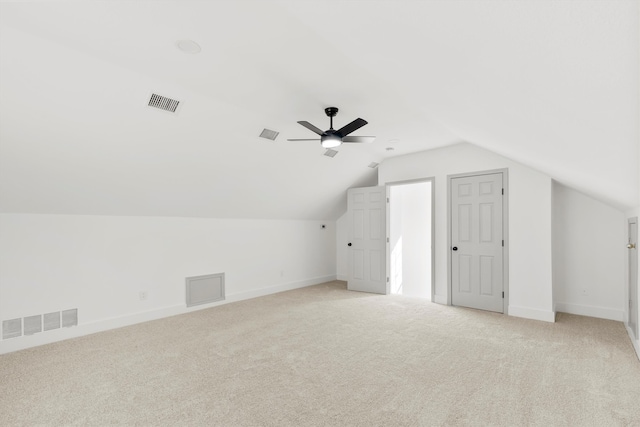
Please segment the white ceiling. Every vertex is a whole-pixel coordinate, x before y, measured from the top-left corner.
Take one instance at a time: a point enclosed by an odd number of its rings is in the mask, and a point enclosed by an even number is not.
[[[389,157],[467,141],[540,170],[559,181],[622,209],[638,205],[639,86],[639,5],[636,0],[413,1],[178,1],[0,2],[0,212],[302,219],[336,219],[345,209],[345,190],[351,186],[376,184],[376,173],[366,165]],[[323,157],[324,150],[316,142],[287,142],[287,138],[311,138],[315,135],[295,122],[304,119],[325,130],[329,122],[322,109],[339,106],[336,129],[360,116],[370,122],[353,135],[376,135],[376,142],[370,145],[344,144],[335,158]],[[179,114],[173,115],[145,106],[152,91],[182,101]],[[203,52],[194,56],[177,50],[175,42],[187,38],[200,43]],[[257,137],[264,127],[281,132],[275,143]]]

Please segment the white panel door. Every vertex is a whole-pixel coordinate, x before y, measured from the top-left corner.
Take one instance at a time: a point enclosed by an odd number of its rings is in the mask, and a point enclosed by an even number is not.
[[[633,335],[636,340],[638,339],[638,283],[637,279],[638,271],[637,238],[638,234],[637,229],[637,218],[632,218],[628,220],[628,240],[629,274],[629,319],[628,323],[629,327],[632,331]]]
[[[348,290],[387,294],[386,265],[386,187],[367,187],[348,189]]]
[[[502,173],[454,178],[451,179],[450,195],[451,205],[451,299],[452,305],[462,306],[503,313],[503,180]]]

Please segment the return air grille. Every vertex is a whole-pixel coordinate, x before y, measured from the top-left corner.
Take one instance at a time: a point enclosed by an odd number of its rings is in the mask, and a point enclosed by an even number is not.
[[[16,319],[6,320],[2,322],[2,331],[3,339],[7,339],[11,338],[20,337],[22,334],[22,321],[21,317]]]
[[[186,304],[188,308],[196,305],[211,303],[225,299],[225,273],[218,273],[209,275],[189,277],[186,278]]]
[[[17,338],[15,337],[26,336],[57,329],[61,327],[72,327],[78,325],[78,309],[71,309],[62,311],[47,313],[40,315],[29,316],[22,318],[11,319],[2,321],[2,339]]]
[[[179,101],[166,97],[156,94],[152,94],[149,101],[148,106],[175,113],[181,101]]]

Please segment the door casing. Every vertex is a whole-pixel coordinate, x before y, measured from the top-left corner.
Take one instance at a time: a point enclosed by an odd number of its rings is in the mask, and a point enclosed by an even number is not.
[[[638,318],[638,265],[637,258],[638,234],[637,229],[638,217],[628,218],[628,243],[636,245],[636,249],[628,249],[628,293],[628,299],[627,303],[628,311],[627,324],[635,340],[638,340],[639,331]],[[635,224],[635,229],[632,233],[632,224]],[[632,329],[632,319],[634,320]]]
[[[451,236],[452,226],[451,197],[452,179],[457,178],[478,176],[491,174],[502,173],[504,193],[503,202],[503,236],[504,240],[503,259],[503,289],[504,293],[503,306],[503,313],[508,315],[509,297],[509,260],[508,207],[509,203],[508,168],[498,169],[447,175],[447,278],[448,284],[447,305],[452,305],[452,248]]]

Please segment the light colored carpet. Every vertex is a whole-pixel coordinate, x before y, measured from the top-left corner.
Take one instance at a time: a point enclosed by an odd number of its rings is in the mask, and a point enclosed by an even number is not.
[[[560,313],[555,325],[489,313],[433,304],[421,299],[348,292],[343,282],[333,282],[191,313],[0,356],[0,426],[26,425],[243,426],[364,426],[498,425],[511,426],[621,426],[640,425],[640,365],[622,323]]]

